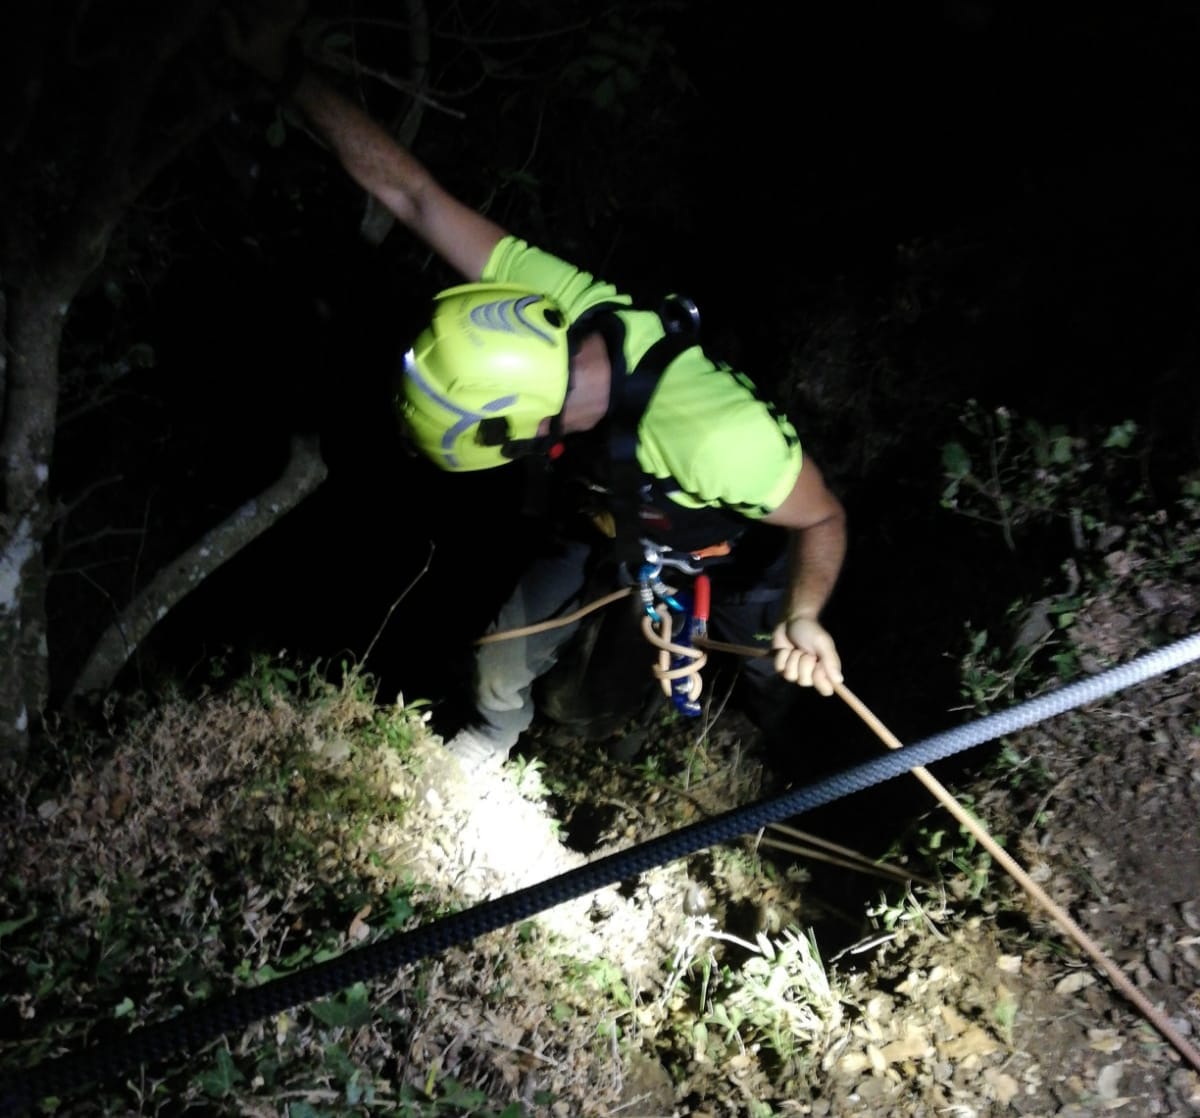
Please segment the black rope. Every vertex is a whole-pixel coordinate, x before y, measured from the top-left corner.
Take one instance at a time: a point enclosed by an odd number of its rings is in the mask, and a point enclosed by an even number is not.
[[[822,806],[895,777],[1024,728],[1200,658],[1199,633],[1100,674],[1027,701],[1008,711],[1000,712],[883,755],[799,789],[704,820],[495,899],[351,951],[339,957],[183,1011],[174,1018],[138,1028],[123,1037],[34,1065],[20,1080],[0,1084],[0,1116],[18,1115],[44,1096],[62,1096],[125,1073],[138,1064],[155,1064],[178,1052],[190,1052],[255,1021],[339,991],[356,982],[364,982],[645,871]]]

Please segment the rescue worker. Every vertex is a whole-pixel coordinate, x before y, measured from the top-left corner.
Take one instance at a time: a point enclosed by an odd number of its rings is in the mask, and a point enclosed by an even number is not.
[[[619,546],[610,569],[630,575],[628,540],[690,565],[693,553],[726,552],[712,569],[712,636],[772,648],[774,655],[745,663],[752,713],[769,732],[786,734],[793,684],[830,695],[843,676],[835,643],[820,621],[844,560],[845,513],[787,419],[758,393],[747,377],[710,358],[689,332],[687,307],[678,320],[635,306],[619,289],[518,238],[447,192],[424,165],[357,106],[289,52],[281,22],[244,30],[228,19],[225,34],[231,53],[290,98],[353,179],[468,282],[436,295],[430,322],[404,358],[396,402],[408,438],[419,451],[449,472],[485,469],[567,447],[569,457],[591,459],[598,480],[591,488],[612,498],[607,517]],[[476,656],[473,719],[446,744],[468,770],[503,761],[534,717],[534,683],[549,671],[578,624],[481,645]],[[564,535],[525,572],[491,628],[503,632],[570,613],[593,583],[600,536]],[[647,679],[654,651],[644,648]]]

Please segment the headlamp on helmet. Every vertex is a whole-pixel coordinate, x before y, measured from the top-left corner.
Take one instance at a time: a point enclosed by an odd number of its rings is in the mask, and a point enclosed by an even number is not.
[[[567,395],[569,370],[569,348],[566,317],[550,298],[522,287],[504,284],[471,284],[448,289],[435,296],[432,319],[405,356],[397,402],[407,434],[418,449],[444,469],[465,472],[497,466],[543,445],[537,430],[545,417],[558,421]]]

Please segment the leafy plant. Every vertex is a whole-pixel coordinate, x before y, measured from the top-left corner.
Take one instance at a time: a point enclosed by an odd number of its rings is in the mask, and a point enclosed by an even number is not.
[[[752,942],[719,930],[710,915],[690,920],[689,933],[678,947],[661,1000],[680,1004],[679,990],[692,983],[697,1019],[688,1018],[689,1046],[716,1061],[733,1050],[743,1052],[753,1045],[770,1052],[781,1063],[791,1060],[803,1046],[814,1047],[822,1036],[840,1022],[842,998],[829,979],[812,933],[786,927],[776,938],[759,932]],[[718,962],[713,950],[726,943],[746,954],[740,962]]]
[[[274,702],[292,696],[300,683],[300,677],[296,670],[285,662],[286,650],[273,655],[262,653],[253,654],[249,672],[234,683],[235,691],[244,696],[255,698],[265,707],[270,707]]]
[[[214,1062],[215,1066],[209,1070],[200,1073],[196,1078],[196,1082],[205,1095],[213,1099],[223,1099],[230,1095],[236,1086],[245,1081],[245,1076],[237,1067],[227,1046],[222,1045],[216,1049]]]
[[[941,458],[944,483],[940,500],[942,507],[963,516],[998,527],[1008,550],[1016,551],[1018,532],[1031,525],[1060,521],[1071,525],[1079,548],[1084,524],[1083,509],[1089,509],[1090,525],[1097,529],[1117,504],[1117,495],[1108,490],[1112,472],[1106,468],[1114,459],[1129,460],[1138,427],[1128,420],[1110,428],[1100,440],[1097,454],[1088,439],[1059,424],[1047,425],[1034,418],[1022,418],[1007,407],[984,408],[977,400],[969,400],[960,418],[962,437],[943,444]]]
[[[1013,1045],[1013,1032],[1019,1007],[1018,1002],[1013,993],[1002,986],[997,990],[997,1000],[992,1009],[991,1015],[998,1032],[1008,1045]]]
[[[997,774],[1003,783],[1014,790],[1026,785],[1036,789],[1043,789],[1049,786],[1052,779],[1043,762],[1021,754],[1009,740],[1003,739],[998,750],[988,767]]]
[[[953,878],[950,883],[959,897],[978,900],[988,887],[992,863],[991,856],[965,826],[960,825],[952,831],[944,827],[920,827],[918,846],[919,851],[933,862],[949,864],[957,875],[957,884]],[[970,797],[959,796],[964,807],[970,808]]]
[[[742,1044],[757,1043],[765,1045],[783,1061],[791,1058],[799,1042],[812,1042],[840,1019],[840,998],[833,992],[812,933],[790,928],[773,940],[761,933],[756,938],[753,952],[736,973],[732,989],[714,1007],[710,1020],[728,1031],[736,1032]]]

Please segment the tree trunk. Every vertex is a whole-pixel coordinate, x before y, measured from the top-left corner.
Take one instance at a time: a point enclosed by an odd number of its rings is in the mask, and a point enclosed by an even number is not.
[[[31,283],[16,297],[0,306],[0,341],[8,358],[0,378],[0,464],[2,468],[3,504],[0,508],[0,757],[21,754],[27,746],[29,729],[42,712],[49,691],[45,597],[46,578],[42,542],[51,522],[48,487],[58,399],[58,356],[68,295],[54,286]]]
[[[280,478],[256,497],[248,501],[159,572],[100,637],[70,692],[70,703],[109,688],[124,665],[158,622],[199,584],[280,519],[323,482],[328,472],[320,454],[315,435],[293,438],[290,460]]]
[[[151,8],[125,23],[100,21],[106,29],[95,42],[82,33],[92,6],[87,0],[67,0],[50,19],[38,5],[18,5],[0,21],[6,65],[0,71],[0,229],[0,760],[22,754],[50,696],[43,541],[55,517],[49,487],[59,396],[59,363],[64,321],[83,284],[104,258],[115,225],[160,170],[211,124],[227,103],[218,95],[199,100],[186,112],[156,116],[160,93],[184,47],[200,33],[218,0],[193,0]],[[90,51],[73,50],[87,40]]]

